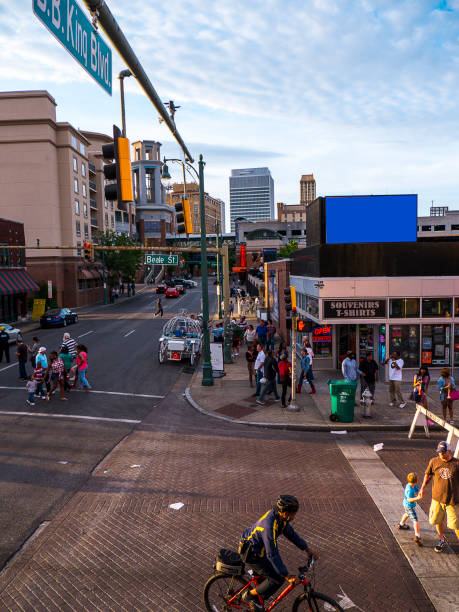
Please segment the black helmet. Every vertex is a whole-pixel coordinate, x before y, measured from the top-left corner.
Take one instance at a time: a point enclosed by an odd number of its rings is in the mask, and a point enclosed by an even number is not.
[[[293,513],[298,511],[299,507],[299,503],[296,497],[291,495],[280,495],[277,500],[276,507],[279,512],[288,512]]]

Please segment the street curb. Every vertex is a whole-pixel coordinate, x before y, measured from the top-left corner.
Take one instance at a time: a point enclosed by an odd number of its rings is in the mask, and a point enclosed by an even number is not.
[[[346,430],[349,433],[364,431],[409,431],[411,425],[388,425],[366,424],[360,424],[349,427],[342,423],[318,425],[307,425],[284,423],[276,423],[252,422],[240,420],[210,412],[204,409],[192,398],[190,386],[185,389],[185,396],[189,404],[197,411],[207,416],[220,420],[236,424],[262,428],[289,430],[296,431],[326,432]]]

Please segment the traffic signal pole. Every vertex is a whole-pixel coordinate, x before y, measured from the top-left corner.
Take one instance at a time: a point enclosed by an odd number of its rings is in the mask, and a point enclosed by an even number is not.
[[[224,363],[233,363],[231,352],[231,340],[230,305],[229,257],[228,243],[225,241],[222,248],[223,270],[223,287],[224,309]]]
[[[291,398],[290,402],[286,409],[293,412],[299,411],[299,407],[296,403],[296,374],[295,370],[296,360],[296,329],[298,317],[296,312],[292,312],[292,318],[291,341],[291,352],[292,374]]]

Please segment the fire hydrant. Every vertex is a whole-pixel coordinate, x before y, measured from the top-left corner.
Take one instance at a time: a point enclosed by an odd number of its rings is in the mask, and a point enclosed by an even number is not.
[[[362,412],[361,416],[365,418],[372,418],[371,412],[372,396],[370,391],[367,387],[362,395],[364,402],[362,405]]]

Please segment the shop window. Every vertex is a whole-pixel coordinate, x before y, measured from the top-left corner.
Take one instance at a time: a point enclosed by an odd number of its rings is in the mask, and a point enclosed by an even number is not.
[[[417,298],[403,298],[401,299],[390,299],[389,304],[389,310],[391,318],[401,318],[420,317],[420,300]]]
[[[322,326],[318,327],[314,327],[312,331],[312,346],[314,353],[314,358],[331,359],[332,355],[333,335],[332,337],[333,328],[330,326]],[[299,334],[299,342],[302,343],[302,334]]]
[[[420,325],[391,325],[390,328],[389,344],[390,350],[389,352],[398,351],[403,359],[405,368],[406,367],[414,368],[419,367],[419,349],[420,339],[419,337]]]
[[[434,231],[445,231],[445,225],[434,225]]]
[[[455,324],[454,337],[454,363],[455,367],[459,367],[459,324]]]
[[[374,355],[374,330],[372,325],[359,325],[359,357],[358,362],[366,358],[367,353],[370,353]]]
[[[441,324],[437,325],[422,325],[422,363],[428,365],[437,366],[450,365],[450,360],[451,350],[450,346],[451,342],[451,326],[446,324]]]
[[[422,317],[451,317],[452,309],[452,298],[433,298],[431,299],[422,299]]]

